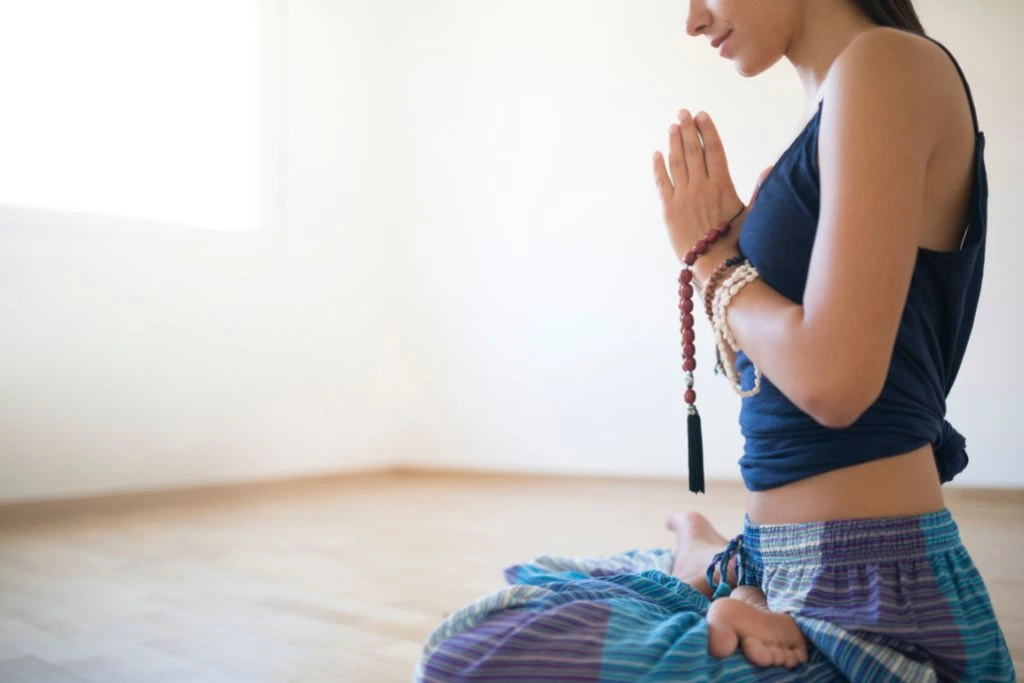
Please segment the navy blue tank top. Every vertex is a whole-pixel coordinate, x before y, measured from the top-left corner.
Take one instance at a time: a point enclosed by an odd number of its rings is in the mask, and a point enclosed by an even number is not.
[[[773,489],[820,473],[904,453],[932,443],[941,480],[947,482],[964,469],[968,461],[964,437],[946,421],[946,399],[961,365],[975,317],[984,269],[988,187],[983,155],[985,143],[967,81],[957,61],[946,48],[929,37],[952,58],[966,90],[975,132],[973,175],[965,233],[959,249],[948,253],[919,248],[885,386],[876,402],[849,428],[837,429],[826,428],[796,406],[765,376],[759,394],[743,399],[739,420],[745,443],[739,466],[748,490]],[[819,216],[820,193],[817,142],[822,106],[820,102],[816,113],[775,164],[763,182],[739,237],[740,250],[759,271],[764,281],[793,302],[802,304]],[[754,371],[750,360],[740,351],[736,359],[744,387],[754,386]]]

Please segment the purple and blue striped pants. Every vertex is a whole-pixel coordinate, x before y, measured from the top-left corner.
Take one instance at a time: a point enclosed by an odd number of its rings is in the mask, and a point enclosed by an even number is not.
[[[771,610],[791,614],[811,643],[811,660],[795,670],[754,668],[739,652],[721,661],[707,655],[707,598],[669,574],[675,557],[671,550],[634,551],[609,557],[581,558],[544,557],[505,571],[510,585],[453,613],[428,639],[415,674],[417,682],[494,681],[602,682],[719,681],[1014,681],[1014,667],[983,582],[960,539],[957,527],[947,510],[919,516],[768,526],[746,523],[743,535],[731,546],[740,554],[741,583],[759,586],[765,592]]]

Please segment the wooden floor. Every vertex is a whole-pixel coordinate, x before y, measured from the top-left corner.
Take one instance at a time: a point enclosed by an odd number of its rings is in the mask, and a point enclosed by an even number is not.
[[[740,531],[743,493],[737,485],[711,483],[709,497],[692,497],[680,483],[461,475],[383,474],[184,494],[142,496],[80,505],[0,508],[0,682],[204,683],[209,682],[409,681],[422,641],[447,612],[502,585],[501,568],[539,554],[594,554],[672,545],[663,523],[670,510],[702,509],[726,535]],[[1019,670],[1024,669],[1024,493],[952,492],[948,498],[967,545],[984,575]]]

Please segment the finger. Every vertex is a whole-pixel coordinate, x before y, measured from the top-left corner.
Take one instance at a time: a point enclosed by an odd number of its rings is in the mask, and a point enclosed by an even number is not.
[[[673,123],[669,131],[669,169],[672,181],[674,185],[685,185],[688,181],[687,168],[685,164],[682,143],[679,126]]]
[[[665,161],[661,152],[655,152],[654,157],[654,172],[656,185],[663,204],[667,204],[673,197],[674,189],[665,165]]]
[[[679,120],[680,134],[682,141],[684,161],[689,179],[694,179],[701,176],[706,177],[707,173],[704,157],[704,152],[695,123],[689,112],[684,109],[680,112]]]
[[[709,115],[704,112],[699,112],[696,118],[696,126],[700,133],[703,144],[703,148],[708,177],[713,180],[727,183],[731,182],[724,147],[716,127]]]

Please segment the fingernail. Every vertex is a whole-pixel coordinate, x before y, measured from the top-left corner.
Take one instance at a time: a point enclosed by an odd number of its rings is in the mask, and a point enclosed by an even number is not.
[[[708,119],[708,115],[704,112],[702,111],[697,114],[696,119],[701,122],[706,122]]]
[[[684,122],[689,119],[690,115],[688,111],[684,110],[680,113],[680,117],[679,115],[680,121]]]

